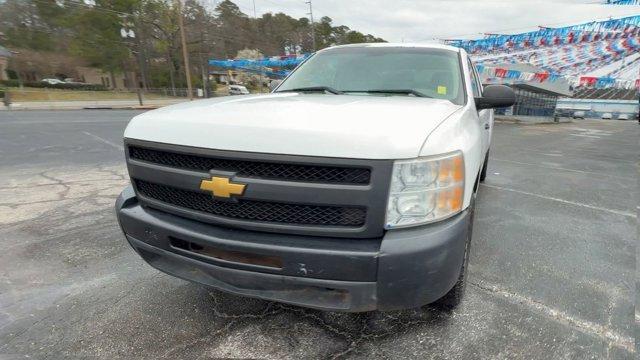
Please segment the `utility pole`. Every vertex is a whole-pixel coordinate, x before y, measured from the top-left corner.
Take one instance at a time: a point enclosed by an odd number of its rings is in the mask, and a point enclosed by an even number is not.
[[[133,23],[134,27],[137,31],[135,38],[138,51],[139,72],[141,77],[142,84],[143,90],[148,91],[148,82],[146,70],[146,62],[144,59],[144,44],[142,27],[140,25],[140,19],[142,12],[141,8],[137,8],[137,13],[133,17]]]
[[[140,106],[143,106],[143,101],[141,92],[141,88],[137,82],[135,72],[133,72],[133,78],[130,85],[134,85],[134,89],[136,89],[138,99]],[[130,29],[123,28],[121,30],[121,37],[126,40],[131,39],[137,39],[134,31]],[[142,81],[143,79],[143,84],[147,82],[143,74],[142,61],[140,55],[140,47],[137,56],[138,54],[139,65],[140,69],[139,73],[141,76]],[[133,53],[136,53],[130,48],[129,50]],[[125,75],[127,78],[129,77]]]
[[[178,21],[181,37],[182,49],[184,62],[185,74],[187,82],[188,94],[189,99],[193,101],[192,86],[190,72],[189,60],[185,34],[183,20],[182,7],[181,0],[174,0],[178,11]]]
[[[253,7],[254,19],[257,18],[257,14],[256,9],[255,0],[253,0]]]
[[[310,16],[311,28],[312,42],[312,46],[314,53],[316,50],[316,43],[315,28],[313,14],[312,4],[312,0],[309,0],[305,2],[309,5],[309,11],[308,15]]]

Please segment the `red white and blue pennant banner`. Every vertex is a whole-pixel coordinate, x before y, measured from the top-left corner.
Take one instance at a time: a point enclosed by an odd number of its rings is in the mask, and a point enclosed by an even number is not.
[[[530,72],[515,70],[511,70],[506,68],[500,67],[485,66],[485,65],[480,64],[476,66],[479,73],[482,74],[485,79],[498,79],[511,80],[501,82],[540,82],[540,83],[548,81],[554,82],[561,77],[557,74],[552,74],[548,72]]]
[[[472,54],[488,53],[495,51],[507,51],[523,50],[543,46],[554,46],[570,44],[585,43],[596,41],[617,39],[640,35],[640,15],[617,19],[613,19],[602,21],[597,21],[571,26],[557,28],[541,27],[539,30],[520,34],[506,35],[489,34],[484,39],[470,40],[446,40],[445,42],[451,45],[463,48]]]
[[[528,63],[534,66],[542,68],[550,72],[569,76],[587,73],[640,51],[640,36],[631,38],[609,41],[601,41],[596,43],[569,45],[552,48],[544,48],[507,54],[489,55],[474,55],[474,61],[484,64],[517,63]]]
[[[606,5],[640,5],[640,0],[606,0]]]
[[[577,79],[577,86],[594,88],[598,89],[611,88],[634,89],[640,89],[640,79],[632,80],[625,80],[617,79],[610,77],[602,77],[582,76]],[[574,80],[574,84],[576,83]]]

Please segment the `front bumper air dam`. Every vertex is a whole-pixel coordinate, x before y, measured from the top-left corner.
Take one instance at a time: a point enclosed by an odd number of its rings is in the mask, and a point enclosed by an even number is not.
[[[377,310],[385,311],[419,307],[437,300],[449,291],[457,281],[462,263],[465,243],[469,229],[469,218],[467,210],[448,220],[425,226],[389,231],[380,239],[351,239],[266,233],[218,227],[187,219],[142,206],[137,200],[130,185],[122,193],[116,202],[116,211],[119,223],[129,243],[148,264],[164,272],[183,279],[210,286],[229,293],[324,310],[354,312]],[[215,249],[206,255],[192,252],[179,244],[194,244],[198,248]]]

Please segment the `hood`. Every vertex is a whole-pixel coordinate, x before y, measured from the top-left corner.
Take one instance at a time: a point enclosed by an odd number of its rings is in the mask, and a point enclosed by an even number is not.
[[[445,100],[399,96],[382,96],[283,93],[266,95],[227,97],[182,103],[141,114],[132,119],[125,131],[126,138],[213,149],[295,155],[372,159],[397,159],[417,157],[426,138],[441,122],[461,107]]]

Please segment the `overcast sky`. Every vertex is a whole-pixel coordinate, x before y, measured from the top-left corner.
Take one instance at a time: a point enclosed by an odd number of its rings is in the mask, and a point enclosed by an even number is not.
[[[535,29],[537,25],[558,26],[600,19],[633,15],[640,15],[640,6],[611,6],[601,5],[605,0],[426,0],[313,0],[314,14],[316,21],[323,16],[330,16],[336,24],[342,24],[365,33],[369,33],[393,42],[424,42],[434,38],[477,37],[482,32],[513,33]],[[307,16],[308,8],[304,0],[254,0],[258,16],[267,12],[283,12],[297,18]],[[253,0],[232,0],[248,15],[253,16]],[[217,0],[204,0],[213,3]]]

